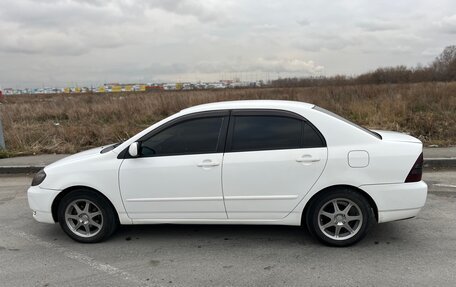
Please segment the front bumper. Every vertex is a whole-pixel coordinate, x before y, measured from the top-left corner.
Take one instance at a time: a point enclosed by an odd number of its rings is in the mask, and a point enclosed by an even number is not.
[[[379,223],[405,219],[415,217],[424,205],[426,201],[428,188],[426,183],[423,181],[419,182],[394,184],[366,185],[360,186],[360,188],[370,195],[376,204],[378,211],[378,221]]]
[[[55,223],[52,214],[52,203],[57,195],[61,191],[41,188],[38,186],[31,186],[27,191],[29,207],[33,210],[33,216],[37,221],[47,223]]]

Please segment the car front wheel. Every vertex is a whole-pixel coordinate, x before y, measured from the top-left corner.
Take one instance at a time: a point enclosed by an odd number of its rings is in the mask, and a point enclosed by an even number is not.
[[[68,194],[61,200],[58,211],[58,219],[61,227],[71,238],[79,242],[86,243],[92,243],[99,242],[108,238],[115,230],[118,224],[115,212],[108,201],[100,195],[92,191],[86,190],[75,190]]]
[[[368,229],[373,218],[371,207],[365,198],[357,192],[350,190],[338,190],[336,191],[328,192],[318,197],[312,204],[307,215],[307,224],[308,228],[314,236],[322,242],[328,245],[335,246],[347,246],[355,243],[362,239],[367,233]]]

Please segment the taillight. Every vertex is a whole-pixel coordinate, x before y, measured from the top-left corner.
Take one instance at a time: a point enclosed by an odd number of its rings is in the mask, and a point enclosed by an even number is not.
[[[420,155],[413,166],[406,179],[405,182],[416,182],[421,181],[422,177],[423,161],[423,153],[420,154]]]

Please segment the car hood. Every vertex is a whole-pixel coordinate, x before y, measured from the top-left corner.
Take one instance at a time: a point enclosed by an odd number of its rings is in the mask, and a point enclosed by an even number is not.
[[[101,155],[100,151],[106,147],[107,146],[103,146],[101,147],[93,148],[88,150],[77,153],[64,158],[57,161],[45,167],[45,169],[48,169],[60,166],[65,165],[82,160],[94,157],[100,156]]]
[[[418,139],[412,136],[403,133],[391,131],[376,130],[372,130],[375,132],[381,135],[382,139],[382,140],[386,141],[407,142],[417,143],[421,143],[422,142]]]

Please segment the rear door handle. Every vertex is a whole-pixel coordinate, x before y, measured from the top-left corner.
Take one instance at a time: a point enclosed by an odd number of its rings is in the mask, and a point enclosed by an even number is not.
[[[307,163],[311,163],[320,161],[320,158],[318,157],[314,157],[310,155],[303,155],[303,156],[295,160],[298,162]]]
[[[196,166],[200,167],[212,167],[220,165],[220,164],[221,163],[217,162],[207,159],[208,160],[204,160]]]

